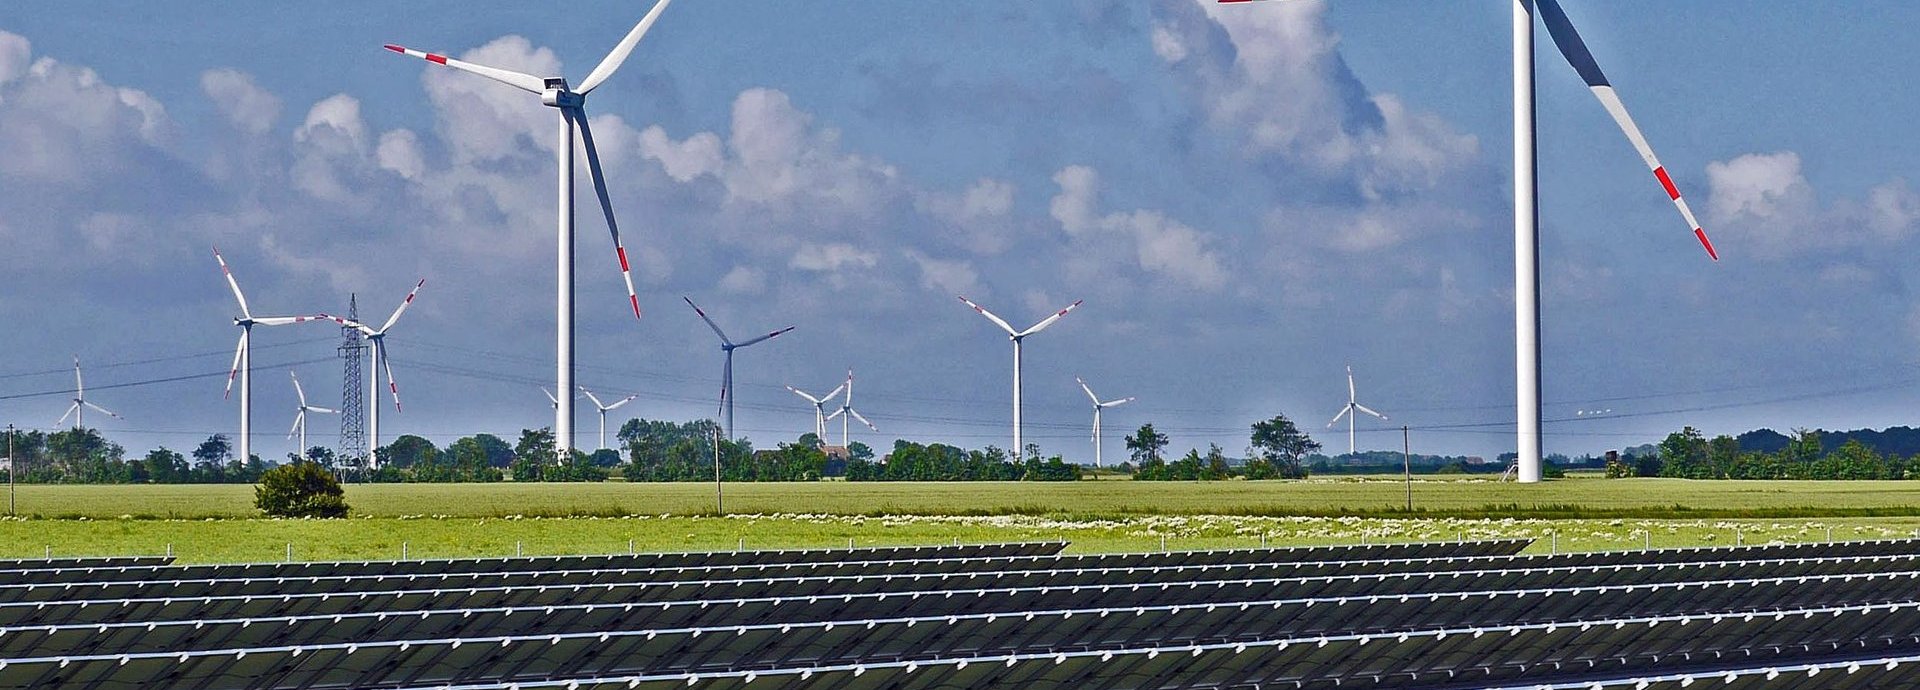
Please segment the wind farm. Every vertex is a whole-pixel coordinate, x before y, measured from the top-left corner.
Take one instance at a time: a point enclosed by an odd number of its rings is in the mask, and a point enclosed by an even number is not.
[[[129,16],[100,6],[0,9],[0,410],[9,493],[0,560],[0,688],[13,687],[963,687],[1904,687],[1920,681],[1909,580],[1920,575],[1920,359],[1907,253],[1920,248],[1920,150],[1903,133],[1920,99],[1899,89],[1920,8],[1885,3],[1834,13],[1776,0],[1753,5],[1494,0],[1441,4],[1291,0],[1165,0],[1136,4],[933,3],[889,8],[650,2],[549,11],[346,3]],[[578,237],[578,208],[598,203],[608,239]],[[366,290],[396,306],[383,317],[356,309]],[[613,271],[575,265],[611,245]],[[290,425],[255,434],[254,408]]]

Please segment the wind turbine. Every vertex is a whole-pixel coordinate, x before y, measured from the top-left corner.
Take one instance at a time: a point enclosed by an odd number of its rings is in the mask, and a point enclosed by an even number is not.
[[[554,393],[544,387],[540,388],[549,399],[553,407],[557,409],[559,402]]]
[[[825,443],[827,417],[824,412],[824,405],[848,387],[844,383],[825,395],[817,397],[813,395],[789,385],[785,388],[813,404],[816,411],[814,432],[821,442]]]
[[[73,359],[76,382],[75,397],[71,399],[72,404],[56,424],[63,424],[69,416],[74,418],[74,430],[84,429],[83,418],[85,409],[90,408],[117,419],[124,419],[119,415],[96,404],[84,400],[84,387],[79,360],[76,354]]]
[[[750,346],[776,337],[795,329],[792,325],[740,343],[734,343],[700,307],[693,303],[689,297],[682,297],[721,340],[721,348],[725,354],[725,361],[720,403],[720,409],[726,417],[725,433],[731,439],[734,431],[733,358],[736,349]]]
[[[1552,40],[1637,151],[1710,258],[1717,262],[1717,252],[1699,223],[1572,24],[1556,0],[1508,0],[1512,2],[1513,71],[1515,234],[1516,358],[1518,482],[1537,483],[1542,477],[1540,366],[1540,337],[1538,245],[1537,155],[1535,121],[1534,32],[1533,7],[1538,6]],[[1216,0],[1222,3],[1240,3],[1254,0]]]
[[[628,58],[640,40],[656,22],[671,0],[659,0],[651,9],[574,89],[562,76],[542,77],[476,64],[390,44],[386,49],[498,81],[538,96],[542,105],[558,109],[561,115],[556,153],[558,186],[557,261],[556,391],[575,390],[574,339],[574,235],[573,178],[576,129],[585,154],[590,175],[613,241],[622,276],[636,320],[642,315],[626,255],[611,206],[609,195],[584,108],[585,97],[607,80]],[[557,400],[554,436],[558,457],[567,457],[573,442],[573,396]]]
[[[599,412],[599,444],[598,449],[605,449],[606,423],[607,413],[636,399],[638,395],[630,395],[609,405],[604,403],[590,391],[583,386],[578,389],[591,400]],[[549,393],[550,400],[554,397]],[[554,404],[558,404],[556,399]]]
[[[236,375],[240,383],[240,406],[239,455],[243,462],[251,458],[250,437],[251,424],[250,345],[252,328],[257,325],[274,326],[295,324],[328,317],[295,316],[285,317],[256,317],[252,315],[249,306],[228,265],[215,247],[214,255],[240,307],[241,315],[233,319],[234,325],[242,329],[227,382],[225,397],[231,397]]]
[[[849,368],[847,381],[844,385],[845,391],[841,408],[826,418],[828,422],[837,417],[842,421],[842,429],[841,446],[846,448],[849,444],[848,425],[848,416],[857,419],[871,430],[878,432],[877,427],[856,411],[851,405],[851,396],[853,388],[853,372]]]
[[[307,416],[309,412],[326,413],[338,413],[338,410],[309,405],[304,395],[304,391],[295,373],[290,369],[289,373],[299,401],[298,411],[288,438],[293,438],[297,433],[300,444],[300,456],[312,460],[308,455],[309,447],[307,441]]]
[[[1354,428],[1356,412],[1368,414],[1384,421],[1389,417],[1357,403],[1353,375],[1351,366],[1347,366],[1347,378],[1349,390],[1349,401],[1329,424],[1327,428],[1332,428],[1344,417],[1349,423],[1349,456],[1355,453]]]
[[[958,296],[961,301],[1005,331],[1013,344],[1013,395],[1012,399],[1013,419],[1013,442],[1012,457],[1017,461],[1021,458],[1024,452],[1022,445],[1021,368],[1022,343],[1024,339],[1045,329],[1079,306],[1083,301],[1078,300],[1022,331],[1017,331],[1004,320],[964,297]]]
[[[1102,467],[1101,425],[1102,411],[1107,408],[1116,407],[1134,401],[1135,397],[1130,397],[1108,401],[1101,401],[1083,380],[1076,377],[1077,382],[1093,403],[1092,441],[1096,452],[1095,467]]]
[[[384,324],[377,329],[345,318],[321,315],[326,318],[359,331],[370,341],[373,366],[370,373],[371,383],[368,392],[368,467],[377,468],[376,451],[380,445],[378,390],[381,382],[380,378],[383,371],[398,414],[401,410],[401,402],[388,358],[384,339],[410,305],[425,282],[423,277]]]

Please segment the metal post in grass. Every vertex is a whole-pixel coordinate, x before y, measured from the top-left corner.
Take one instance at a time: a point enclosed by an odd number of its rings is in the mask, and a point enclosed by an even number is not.
[[[716,515],[725,516],[722,486],[722,470],[718,429],[717,425],[713,430],[714,473],[716,496]]]
[[[402,544],[401,561],[409,560],[408,546],[408,542],[404,541],[403,540]]]
[[[1410,463],[1410,428],[1403,424],[1403,468],[1405,480],[1406,507],[1409,514],[1413,510]]]
[[[1651,534],[1651,529],[1643,530],[1643,550],[1651,550],[1650,540]]]
[[[628,547],[628,555],[632,556],[637,555],[635,543],[634,539],[630,538],[627,545]]]
[[[1830,525],[1825,527],[1826,540],[1829,544],[1833,542],[1832,529]]]
[[[515,558],[523,557],[523,542],[520,541],[516,541],[515,550]]]
[[[285,562],[289,564],[293,562],[293,546],[290,542],[286,544],[285,555]]]
[[[9,486],[9,504],[8,513],[10,517],[15,515],[15,486],[18,469],[15,461],[14,436],[15,428],[13,424],[7,424],[7,441],[8,451],[7,455]]]
[[[1744,546],[1743,532],[1740,526],[1736,525],[1734,529],[1736,537],[1736,546]]]

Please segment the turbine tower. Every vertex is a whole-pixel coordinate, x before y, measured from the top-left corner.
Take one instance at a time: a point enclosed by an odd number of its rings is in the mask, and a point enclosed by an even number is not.
[[[857,419],[871,430],[878,433],[877,427],[856,411],[851,404],[851,398],[853,387],[853,372],[849,368],[847,380],[844,385],[845,391],[841,408],[826,418],[828,422],[835,418],[839,418],[842,423],[841,447],[849,446],[848,423],[848,417]]]
[[[964,297],[958,296],[961,301],[1005,331],[1013,343],[1012,420],[1012,435],[1014,447],[1011,451],[1013,460],[1019,461],[1024,453],[1022,442],[1021,367],[1022,342],[1027,337],[1046,329],[1082,303],[1079,299],[1023,331],[1017,331],[1004,320]]]
[[[83,422],[84,409],[90,408],[117,419],[124,419],[119,415],[96,404],[84,400],[84,385],[79,361],[76,354],[73,358],[76,382],[75,395],[71,400],[72,404],[55,425],[63,424],[70,415],[74,420],[73,429],[78,430],[85,428]]]
[[[288,438],[293,438],[297,435],[299,439],[299,455],[311,462],[307,437],[307,417],[309,412],[324,413],[337,413],[337,410],[309,405],[304,395],[304,391],[295,373],[290,369],[289,373],[298,398],[298,411]]]
[[[576,130],[587,160],[589,173],[610,231],[620,269],[636,320],[641,314],[625,250],[621,241],[602,170],[584,109],[585,97],[607,80],[625,61],[671,1],[660,0],[574,89],[562,76],[542,77],[481,65],[390,44],[386,49],[498,81],[538,96],[541,104],[558,109],[561,114],[557,149],[557,188],[556,391],[575,390],[574,339],[574,225],[573,189],[575,138]],[[557,457],[569,457],[573,439],[573,396],[557,400],[554,433]]]
[[[1537,157],[1535,118],[1534,35],[1533,11],[1537,4],[1552,40],[1640,155],[1710,258],[1717,262],[1717,251],[1584,43],[1557,0],[1505,0],[1512,2],[1513,68],[1515,298],[1518,482],[1540,482],[1542,474],[1538,238]],[[1222,3],[1248,2],[1252,0],[1217,0]]]
[[[721,340],[721,349],[725,354],[725,361],[719,411],[724,414],[726,421],[725,427],[722,431],[728,439],[733,439],[734,429],[733,360],[735,350],[757,344],[794,330],[792,325],[740,343],[734,343],[703,310],[691,301],[690,297],[682,297]]]
[[[636,399],[638,395],[630,395],[609,405],[604,403],[590,391],[583,386],[578,389],[589,398],[595,406],[599,414],[599,444],[598,449],[606,449],[605,439],[606,435],[606,423],[607,413]],[[557,406],[558,402],[549,392],[549,397]]]
[[[370,344],[372,365],[370,373],[371,382],[367,407],[367,455],[369,467],[377,470],[378,464],[375,454],[380,438],[378,390],[382,387],[380,377],[384,371],[387,385],[393,399],[397,413],[401,411],[401,403],[388,358],[384,339],[410,305],[427,280],[421,279],[383,325],[377,329],[350,319],[320,315],[342,325],[359,330]]]
[[[214,254],[240,308],[241,315],[233,318],[233,322],[241,331],[227,383],[225,396],[230,398],[237,375],[240,385],[240,426],[238,442],[240,459],[245,462],[252,458],[250,441],[251,421],[251,367],[250,354],[251,332],[254,326],[275,326],[295,324],[322,318],[305,316],[275,317],[253,317],[246,300],[226,262],[215,247]]]
[[[1116,407],[1134,401],[1135,397],[1130,397],[1108,401],[1101,401],[1083,380],[1076,376],[1076,380],[1093,404],[1092,441],[1096,452],[1095,467],[1102,467],[1102,447],[1101,443],[1102,421],[1102,411],[1107,408]]]
[[[1347,379],[1349,391],[1349,401],[1329,424],[1327,428],[1332,428],[1344,417],[1349,423],[1349,456],[1355,453],[1354,426],[1356,412],[1368,414],[1384,421],[1389,417],[1357,403],[1356,391],[1351,366],[1347,366]]]
[[[815,418],[814,433],[825,444],[827,416],[824,412],[824,405],[847,388],[846,384],[842,384],[826,395],[817,397],[790,385],[786,386],[786,389],[805,399],[815,407]]]

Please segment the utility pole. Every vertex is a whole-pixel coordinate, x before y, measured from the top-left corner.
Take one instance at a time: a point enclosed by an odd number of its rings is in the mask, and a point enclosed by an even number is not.
[[[15,456],[14,441],[15,426],[8,423],[7,430],[9,493],[9,504],[8,515],[11,517],[15,515],[15,486],[17,478],[18,466]]]
[[[1407,511],[1411,513],[1413,506],[1410,464],[1410,428],[1403,424],[1403,468],[1405,480],[1406,502]]]
[[[719,436],[719,430],[716,425],[712,434],[714,454],[714,472],[716,495],[716,513],[721,516],[725,516],[722,488],[722,478]]]

